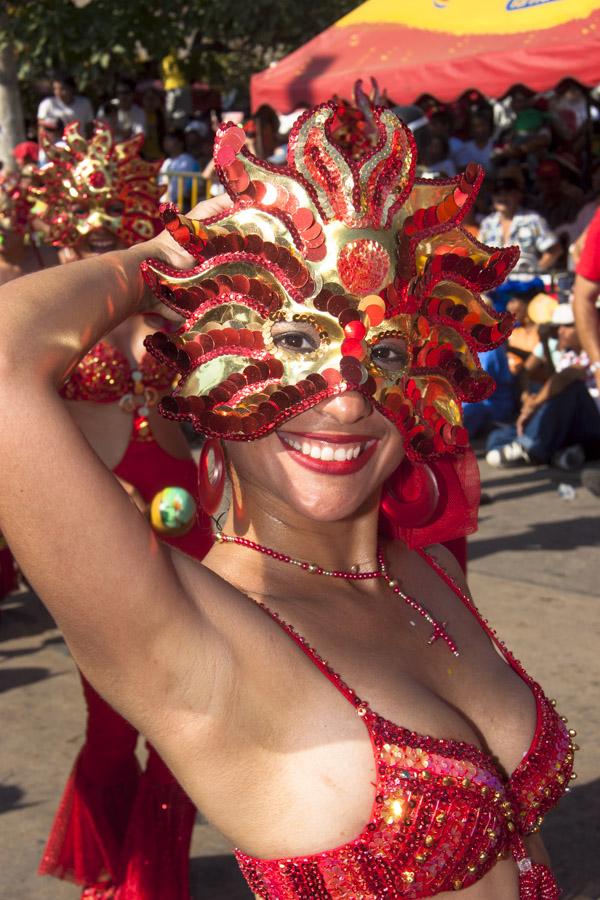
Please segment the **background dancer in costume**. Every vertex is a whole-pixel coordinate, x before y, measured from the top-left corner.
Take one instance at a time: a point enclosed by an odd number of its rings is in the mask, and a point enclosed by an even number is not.
[[[37,144],[30,142],[24,142],[15,147],[13,154],[17,163],[17,170],[6,174],[0,173],[0,285],[29,272],[36,271],[48,265],[57,264],[56,251],[52,248],[40,247],[35,243],[30,214],[30,206],[27,198],[29,185],[34,172],[37,159]],[[0,600],[17,587],[17,571],[11,551],[0,532]]]
[[[301,116],[290,137],[287,169],[277,173],[245,152],[243,131],[227,125],[218,133],[214,161],[235,206],[207,202],[198,212],[207,222],[165,211],[168,233],[144,245],[23,280],[14,299],[0,290],[4,337],[0,391],[14,427],[0,438],[0,454],[12,477],[0,487],[0,518],[25,567],[61,623],[76,657],[100,689],[152,739],[198,805],[233,843],[246,880],[262,899],[449,897],[464,887],[472,900],[557,900],[558,892],[536,830],[571,778],[575,745],[553,705],[476,612],[453,557],[431,543],[469,532],[476,520],[477,483],[461,415],[461,402],[484,398],[494,386],[478,365],[477,352],[503,342],[511,322],[483,306],[478,294],[499,284],[518,258],[513,247],[495,251],[472,240],[459,226],[478,190],[483,173],[476,166],[452,182],[414,181],[414,139],[391,112],[374,110],[380,137],[374,152],[350,165],[327,130],[334,104],[326,104]],[[175,360],[183,379],[161,408],[167,419],[188,419],[210,439],[201,469],[204,503],[214,509],[227,467],[233,496],[220,539],[202,565],[160,544],[86,446],[55,399],[55,385],[103,332],[145,306],[138,264],[149,254],[144,277],[165,301],[188,319],[178,336],[157,335],[147,343],[159,360]],[[29,448],[32,416],[57,464],[40,488],[38,459]],[[52,565],[66,527],[72,534],[60,576]]]
[[[39,246],[35,239],[28,197],[29,188],[37,170],[37,144],[30,142],[24,142],[16,146],[13,152],[17,165],[16,170],[5,174],[0,174],[0,284],[57,263],[57,254],[53,247]]]
[[[140,774],[135,752],[138,731],[114,711],[82,677],[88,715],[86,739],[63,796],[40,867],[40,872],[76,880],[85,886],[83,897],[184,898],[188,897],[189,844],[196,810],[151,746],[144,773]],[[88,352],[61,390],[70,414],[95,451],[140,508],[147,513],[162,539],[200,559],[211,544],[209,521],[202,515],[196,519],[197,471],[180,428],[157,417],[155,407],[161,391],[169,389],[174,371],[145,354],[142,341],[149,327],[140,314],[122,323]],[[108,127],[97,122],[92,140],[85,140],[76,122],[66,128],[64,145],[45,145],[48,162],[31,194],[38,199],[37,209],[54,244],[63,248],[65,261],[85,258],[134,244],[155,234],[158,188],[156,181],[157,164],[145,162],[139,157],[143,136],[116,144]]]

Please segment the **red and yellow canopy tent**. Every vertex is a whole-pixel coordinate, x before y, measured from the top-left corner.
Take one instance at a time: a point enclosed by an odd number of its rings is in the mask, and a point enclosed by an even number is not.
[[[467,88],[476,88],[489,96],[500,97],[517,81],[539,91],[551,88],[567,74],[590,86],[600,83],[600,3],[595,0],[368,0],[318,36],[251,80],[252,109],[267,102],[281,113],[289,112],[304,102],[309,105],[329,99],[332,95],[351,96],[355,79],[374,77],[395,103],[410,103],[425,92],[445,101],[455,100]]]

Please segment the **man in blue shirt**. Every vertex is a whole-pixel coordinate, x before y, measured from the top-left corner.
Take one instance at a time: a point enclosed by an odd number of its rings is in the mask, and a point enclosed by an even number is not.
[[[167,156],[160,169],[159,176],[159,183],[168,185],[167,195],[170,201],[179,205],[185,210],[189,208],[192,188],[192,178],[181,179],[173,176],[180,172],[185,173],[200,172],[199,162],[189,153],[185,149],[185,135],[182,129],[170,131],[164,138],[164,149]]]
[[[516,414],[516,399],[514,379],[510,371],[505,347],[503,346],[479,354],[480,362],[483,370],[493,378],[496,384],[495,392],[487,399],[474,403],[463,403],[464,424],[468,431],[471,438],[488,429],[494,424],[512,422]]]

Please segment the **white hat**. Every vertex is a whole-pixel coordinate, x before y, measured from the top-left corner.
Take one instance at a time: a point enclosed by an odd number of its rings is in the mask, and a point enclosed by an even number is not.
[[[552,315],[552,324],[557,325],[574,325],[575,323],[573,308],[571,304],[567,302],[568,303],[560,303],[555,309]]]
[[[191,120],[186,126],[184,130],[186,133],[195,132],[199,134],[203,137],[207,137],[209,133],[209,126],[205,122],[197,120]]]

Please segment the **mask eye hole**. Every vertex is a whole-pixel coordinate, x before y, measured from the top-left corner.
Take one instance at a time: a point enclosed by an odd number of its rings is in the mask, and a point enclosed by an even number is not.
[[[118,200],[109,201],[106,205],[106,211],[108,215],[113,216],[119,216],[123,214],[124,209],[124,205],[122,201]]]
[[[408,346],[406,340],[400,337],[394,337],[392,338],[385,338],[372,346],[370,354],[372,362],[381,370],[385,372],[397,373],[403,371],[408,367],[409,359],[409,355]]]
[[[74,215],[80,218],[83,218],[87,216],[89,212],[89,207],[84,201],[79,201],[73,205],[72,209]]]
[[[272,326],[271,335],[274,345],[290,353],[301,355],[315,352],[321,346],[321,336],[314,326],[305,322],[278,322]]]

